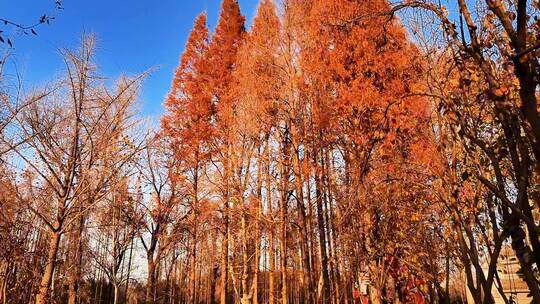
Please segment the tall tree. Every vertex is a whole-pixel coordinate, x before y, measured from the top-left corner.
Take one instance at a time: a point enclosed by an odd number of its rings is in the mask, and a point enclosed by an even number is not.
[[[330,296],[339,296],[340,278],[338,266],[331,264],[339,250],[337,240],[341,240],[333,213],[345,210],[336,205],[336,196],[349,197],[354,207],[365,206],[372,217],[365,222],[368,234],[377,233],[377,217],[382,217],[381,210],[360,192],[370,175],[375,175],[377,168],[389,166],[389,161],[402,157],[408,158],[411,143],[418,131],[425,127],[428,110],[425,100],[410,95],[411,91],[418,86],[416,78],[421,71],[415,48],[406,39],[405,32],[397,22],[388,20],[382,13],[389,8],[386,1],[359,2],[355,1],[313,1],[306,27],[307,38],[303,42],[302,66],[307,87],[306,95],[312,106],[311,129],[316,201],[322,284],[323,284],[322,302],[337,301]],[[342,155],[336,156],[343,161],[348,171],[343,181],[349,186],[349,193],[339,193],[332,187],[333,153],[337,150]],[[367,246],[377,246],[377,240],[363,240]],[[379,266],[384,261],[379,257],[368,261]],[[354,19],[354,16],[375,16],[367,19]],[[374,293],[382,291],[383,286],[375,286]],[[381,301],[380,294],[372,300]],[[363,236],[362,231],[357,231],[356,236]],[[401,156],[392,150],[403,151]],[[368,253],[357,252],[361,256]]]
[[[222,204],[222,233],[221,252],[220,304],[228,303],[229,252],[230,232],[229,222],[232,192],[231,185],[234,169],[231,162],[232,145],[231,140],[232,133],[230,128],[234,118],[234,104],[236,99],[232,92],[234,81],[233,72],[236,66],[237,52],[241,44],[245,30],[244,25],[245,19],[241,14],[237,0],[223,0],[220,16],[208,50],[208,64],[212,69],[209,74],[209,83],[216,130],[219,130],[211,150],[219,152],[214,154],[219,163],[218,171]]]
[[[206,15],[200,14],[196,20],[174,78],[172,88],[166,102],[168,113],[162,120],[163,131],[170,140],[175,157],[179,162],[180,177],[188,182],[190,190],[188,192],[190,211],[193,218],[190,230],[192,237],[190,253],[191,264],[190,269],[190,303],[195,303],[196,299],[195,295],[196,273],[196,260],[198,236],[198,225],[202,212],[201,208],[202,182],[211,154],[210,145],[214,131],[211,121],[212,115],[212,107],[208,75],[209,70],[207,49],[209,43],[208,30],[206,24]]]
[[[259,6],[250,31],[238,53],[237,68],[234,75],[237,82],[234,88],[235,95],[239,98],[236,112],[237,122],[236,132],[242,138],[247,139],[248,147],[247,155],[254,155],[253,149],[257,149],[257,157],[260,161],[256,163],[256,170],[253,174],[256,180],[251,192],[256,195],[256,206],[251,206],[242,205],[241,228],[244,246],[244,258],[242,264],[243,273],[242,277],[243,303],[258,303],[258,280],[261,239],[262,235],[260,229],[263,202],[262,189],[262,172],[264,164],[261,159],[269,148],[266,140],[269,136],[276,120],[275,112],[280,86],[278,67],[276,57],[280,35],[280,24],[275,5],[270,1],[262,1]],[[254,262],[252,267],[252,286],[248,289],[249,269],[248,258],[251,254],[247,245],[249,239],[254,239],[255,243]],[[248,214],[249,210],[254,210],[255,231],[253,236],[249,237],[247,228]],[[270,192],[266,192],[266,196],[270,196]],[[244,182],[250,181],[244,177]],[[246,190],[246,186],[241,187]]]
[[[90,37],[84,39],[79,52],[63,51],[66,64],[66,78],[56,87],[56,91],[45,98],[22,111],[18,119],[18,129],[23,137],[32,138],[23,145],[11,148],[31,170],[34,175],[38,177],[31,186],[34,193],[43,192],[42,199],[31,201],[28,206],[43,222],[47,228],[48,238],[48,252],[35,303],[48,303],[50,289],[57,264],[57,259],[62,237],[93,204],[87,205],[85,200],[90,197],[92,203],[103,197],[135,153],[137,147],[128,142],[123,135],[126,129],[132,126],[130,114],[142,76],[131,79],[120,80],[115,93],[104,89],[102,81],[95,73],[93,62],[94,39]]]

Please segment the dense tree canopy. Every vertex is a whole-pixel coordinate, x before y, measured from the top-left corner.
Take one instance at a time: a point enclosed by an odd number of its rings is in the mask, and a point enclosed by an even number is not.
[[[79,50],[61,52],[66,64],[64,76],[40,90],[19,93],[22,98],[14,101],[8,93],[0,93],[0,297],[3,303],[243,303],[472,303],[540,302],[540,216],[540,124],[538,100],[538,1],[518,0],[454,1],[459,13],[450,13],[437,1],[422,0],[391,3],[385,0],[261,0],[249,29],[236,0],[223,0],[217,26],[210,32],[205,12],[196,17],[164,103],[165,111],[157,131],[145,130],[133,110],[145,74],[120,78],[111,89],[94,63],[94,39],[85,37]]]

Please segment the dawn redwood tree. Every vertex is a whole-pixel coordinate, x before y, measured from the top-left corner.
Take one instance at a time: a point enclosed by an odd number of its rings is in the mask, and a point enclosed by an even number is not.
[[[262,1],[259,6],[251,28],[238,52],[237,67],[234,73],[236,81],[234,92],[239,99],[236,109],[237,120],[235,130],[240,141],[248,144],[247,155],[257,158],[252,161],[253,169],[251,186],[247,175],[243,177],[244,185],[240,187],[245,193],[247,186],[251,188],[247,197],[242,197],[241,211],[242,261],[242,295],[241,299],[243,303],[259,303],[259,279],[262,239],[263,189],[263,167],[269,160],[263,161],[269,150],[269,138],[275,125],[281,85],[278,59],[276,55],[278,51],[281,28],[276,6],[270,1]],[[273,302],[274,287],[273,282],[273,264],[269,272],[271,285],[269,291],[270,297],[269,301]],[[265,196],[269,202],[265,209],[271,209],[271,190],[267,188]],[[248,229],[249,218],[253,219],[254,229]],[[256,243],[252,246],[247,246],[251,239]],[[265,252],[271,251],[273,257],[273,244]],[[249,257],[254,255],[253,262],[249,264]],[[251,278],[251,288],[247,282]]]
[[[214,124],[217,132],[212,144],[213,159],[217,160],[217,172],[219,188],[221,198],[222,224],[221,230],[222,234],[221,251],[220,303],[224,304],[228,302],[229,250],[230,226],[229,228],[232,188],[231,182],[233,175],[233,170],[231,162],[231,150],[233,149],[231,141],[232,133],[230,128],[234,120],[234,111],[235,97],[232,90],[234,82],[233,72],[236,66],[237,52],[241,44],[245,31],[245,19],[241,14],[237,0],[223,0],[220,16],[208,49],[208,65],[210,69],[208,81],[211,97]]]
[[[410,94],[418,85],[417,78],[422,66],[414,46],[407,40],[405,31],[396,20],[388,21],[386,16],[380,14],[390,8],[385,1],[313,1],[306,27],[307,37],[303,46],[302,66],[307,85],[306,95],[312,106],[311,126],[315,188],[316,192],[317,218],[323,287],[322,302],[330,301],[331,295],[339,296],[342,283],[337,265],[330,264],[340,251],[339,247],[346,242],[340,238],[339,229],[335,224],[332,213],[348,209],[340,204],[350,203],[352,209],[362,205],[366,210],[358,214],[366,214],[359,231],[353,231],[354,235],[368,239],[360,239],[368,251],[355,252],[356,256],[368,257],[370,252],[377,252],[376,256],[365,261],[364,271],[381,269],[385,256],[377,246],[381,240],[377,240],[378,218],[383,216],[380,208],[361,192],[368,180],[378,174],[375,170],[384,170],[390,178],[392,162],[411,157],[411,144],[418,140],[414,138],[427,124],[428,110],[426,101]],[[339,177],[346,187],[341,194],[330,185],[335,157],[345,164],[345,176]],[[380,285],[372,285],[372,301],[380,301],[385,284],[384,280]],[[344,22],[358,16],[373,16],[373,18]],[[339,155],[332,155],[337,150]]]
[[[198,154],[197,150],[205,147],[197,147],[203,145],[203,141],[210,137],[212,129],[210,122],[212,114],[210,88],[208,84],[208,58],[207,52],[209,40],[205,14],[200,14],[197,18],[187,43],[186,48],[180,60],[180,64],[175,73],[171,90],[166,101],[167,114],[162,119],[163,132],[171,139],[174,150],[180,156],[186,153],[190,153],[190,157],[189,161],[198,163],[197,155],[191,156],[191,154]]]
[[[197,18],[174,77],[172,87],[166,102],[167,113],[162,120],[162,127],[164,135],[168,138],[175,157],[179,164],[178,178],[182,180],[188,185],[187,198],[193,220],[192,225],[189,229],[192,236],[190,255],[190,277],[191,285],[189,289],[190,295],[190,303],[195,303],[196,265],[197,244],[198,236],[198,220],[202,213],[201,199],[203,195],[202,187],[207,165],[211,155],[210,145],[214,131],[211,123],[212,109],[210,90],[208,83],[208,72],[211,67],[208,64],[208,46],[209,42],[208,29],[206,25],[206,15],[200,14]]]

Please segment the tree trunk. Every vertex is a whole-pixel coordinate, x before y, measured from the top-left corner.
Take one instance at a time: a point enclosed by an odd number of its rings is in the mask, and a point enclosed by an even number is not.
[[[317,218],[317,222],[319,238],[319,246],[321,258],[321,269],[323,284],[322,303],[331,303],[330,290],[330,286],[328,268],[328,259],[326,247],[326,235],[324,219],[323,203],[322,201],[323,197],[322,188],[322,184],[320,178],[319,173],[315,173],[316,198]],[[315,159],[317,162],[317,157],[315,154]]]
[[[288,304],[288,293],[287,270],[287,220],[288,222],[287,214],[289,191],[290,167],[290,139],[289,124],[286,124],[282,145],[282,159],[280,164],[281,168],[281,187],[280,191],[281,193],[280,216],[281,225],[280,230],[280,261],[281,273],[282,293],[281,298],[282,304]]]
[[[224,160],[224,177],[225,187],[224,191],[223,214],[223,233],[221,259],[221,272],[220,283],[221,287],[220,302],[222,304],[227,304],[228,298],[228,272],[229,274],[228,266],[229,268],[228,262],[230,230],[229,224],[230,214],[229,201],[230,197],[230,186],[229,179],[231,175],[230,172],[230,166],[229,162],[231,154],[232,145],[229,143],[227,143],[226,148],[226,156]]]
[[[220,285],[221,289],[220,298],[220,304],[227,304],[227,292],[228,270],[228,239],[229,235],[228,212],[228,207],[226,206],[224,211],[223,228],[224,232],[223,233],[221,253],[221,268]]]
[[[281,216],[280,214],[281,222],[281,232],[280,253],[281,263],[280,263],[282,279],[282,304],[288,304],[288,295],[287,272],[287,235],[286,220],[287,222],[286,215],[287,211],[286,210],[286,199],[282,200],[281,212],[280,210]]]
[[[113,284],[114,292],[113,304],[118,304],[119,295],[118,290],[119,292],[119,286],[117,284]]]
[[[289,292],[287,284],[287,227],[285,211],[283,209],[281,218],[282,218],[281,229],[281,240],[280,244],[281,248],[281,289],[281,304],[287,304],[288,302]],[[284,205],[282,209],[286,208]]]
[[[275,302],[275,296],[274,298],[275,290],[275,284],[274,279],[275,265],[274,244],[274,234],[272,230],[270,230],[269,233],[269,242],[268,246],[269,254],[269,304],[274,304]]]
[[[195,304],[196,302],[196,265],[197,235],[197,226],[196,228],[197,223],[195,223],[193,242],[191,252],[191,267],[190,278],[191,282],[190,291],[190,302],[191,304]]]
[[[131,237],[131,241],[129,249],[130,252],[129,257],[127,273],[126,281],[125,294],[125,302],[127,303],[129,299],[128,300],[129,288],[129,284],[131,272],[132,261],[133,249],[134,237]]]
[[[307,218],[306,209],[304,204],[303,181],[303,175],[301,170],[299,150],[297,148],[295,155],[294,162],[295,172],[295,184],[297,204],[299,210],[301,229],[300,228],[301,240],[301,251],[303,268],[304,292],[304,298],[303,300],[313,304],[314,299],[313,294],[313,288],[311,272],[312,272],[310,263],[308,239]]]
[[[217,275],[218,271],[218,266],[216,265],[215,264],[212,270],[212,276],[210,284],[211,284],[210,291],[210,302],[211,304],[215,304],[217,303],[216,294],[216,283],[218,279]]]
[[[274,243],[274,229],[271,224],[267,231],[268,235],[268,243],[267,248],[268,252],[269,268],[268,272],[269,278],[269,304],[275,304],[275,296],[274,298],[275,288],[274,276],[275,266]],[[266,202],[268,210],[267,216],[271,219],[273,218],[273,212],[271,192],[272,192],[271,183],[271,166],[270,162],[271,158],[270,150],[268,147],[267,149],[267,158],[265,183],[266,193]],[[269,146],[269,141],[267,141],[267,147]]]
[[[255,253],[253,265],[253,274],[252,285],[250,293],[250,297],[253,304],[258,304],[258,281],[260,258],[261,232],[260,223],[262,219],[262,168],[263,164],[262,162],[260,152],[258,156],[257,183],[257,193],[256,208],[255,231]]]
[[[37,293],[35,304],[48,304],[49,300],[49,294],[55,268],[57,255],[61,238],[61,233],[58,231],[51,231],[49,243],[49,248],[47,258],[47,262],[41,281],[38,294]]]
[[[154,296],[156,272],[156,266],[153,257],[153,253],[148,255],[147,259],[148,267],[147,283],[146,290],[146,304],[153,304],[154,302]]]
[[[525,233],[522,228],[518,226],[514,226],[511,233],[512,247],[520,263],[522,272],[524,276],[524,280],[528,286],[534,302],[536,303],[540,303],[540,288],[534,276],[532,264],[532,254],[529,248],[525,242]]]
[[[77,231],[75,232],[75,236],[73,240],[74,253],[72,257],[72,269],[70,273],[69,284],[69,289],[68,304],[76,304],[78,295],[80,276],[81,276],[82,260],[82,237],[84,226],[85,219],[83,215],[80,216],[79,225]]]
[[[540,121],[536,95],[537,83],[538,79],[531,75],[529,66],[519,61],[516,65],[515,73],[520,83],[520,88],[519,92],[521,101],[520,109],[525,119],[524,129],[530,134],[529,138],[531,139],[533,153],[536,159],[540,159]],[[540,166],[536,162],[535,166],[536,170],[540,170]]]
[[[248,263],[249,259],[248,254],[247,233],[246,212],[243,205],[242,207],[241,214],[241,224],[242,246],[242,275],[241,279],[242,299],[242,304],[249,304],[249,298],[248,277],[248,267],[249,269]]]
[[[251,295],[252,303],[254,304],[258,304],[258,275],[259,271],[260,255],[260,243],[261,242],[257,241],[256,246],[254,266],[253,281],[252,279]]]

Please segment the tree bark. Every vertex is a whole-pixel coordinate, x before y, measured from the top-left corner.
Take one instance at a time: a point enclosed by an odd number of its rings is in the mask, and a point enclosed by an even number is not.
[[[323,202],[322,183],[320,177],[320,173],[315,172],[316,199],[317,219],[318,232],[319,236],[319,246],[321,258],[321,271],[323,283],[322,299],[322,303],[331,303],[330,291],[330,287],[328,267],[328,259],[326,243],[326,234],[324,218]],[[315,163],[318,163],[317,157],[315,153]]]
[[[275,264],[274,243],[274,234],[272,230],[270,230],[269,233],[269,242],[268,246],[269,254],[269,304],[274,304],[275,302],[275,284],[274,280]]]
[[[113,304],[118,304],[119,294],[119,286],[117,284],[113,284],[114,292]]]
[[[38,304],[49,304],[49,295],[53,277],[56,265],[56,260],[60,242],[61,238],[61,233],[57,230],[55,231],[51,231],[49,243],[49,248],[47,258],[47,262],[41,281],[35,303]]]
[[[220,304],[227,304],[227,292],[228,270],[228,249],[229,227],[228,218],[229,214],[228,207],[229,206],[225,206],[223,222],[223,233],[221,253],[221,267],[220,285],[221,289],[220,298]],[[229,203],[226,201],[226,205]]]
[[[289,178],[287,164],[282,164],[281,176],[282,180],[281,198],[280,211],[280,220],[281,224],[280,231],[280,260],[282,292],[281,296],[281,300],[282,304],[288,304],[287,264],[287,254],[288,256],[287,247],[287,213],[288,191],[288,180]],[[288,152],[286,147],[284,147],[284,154]],[[288,158],[288,155],[283,155],[284,159]]]
[[[253,265],[253,274],[252,285],[250,293],[250,297],[253,304],[258,304],[258,280],[259,272],[260,256],[261,236],[261,232],[260,223],[262,219],[262,167],[261,154],[258,155],[257,184],[256,211],[255,228],[255,253]]]
[[[275,284],[274,280],[275,264],[274,239],[274,229],[271,224],[267,229],[268,237],[268,243],[267,248],[268,252],[269,268],[268,272],[269,278],[269,304],[275,304]],[[272,191],[271,182],[271,159],[270,148],[267,148],[267,150],[265,186],[266,190],[266,202],[268,210],[267,218],[273,219],[273,214],[272,199],[271,195]],[[270,143],[267,139],[267,147]]]
[[[146,303],[149,304],[153,304],[154,302],[154,296],[156,273],[156,266],[153,258],[153,254],[148,254],[147,260],[148,266],[147,284],[146,289]]]
[[[242,275],[241,279],[242,299],[242,304],[249,304],[249,298],[248,277],[248,267],[249,269],[248,263],[249,259],[248,254],[247,233],[246,212],[243,205],[242,207],[241,214],[241,224],[242,246]]]
[[[196,302],[196,262],[197,240],[197,226],[196,228],[197,223],[195,222],[195,226],[194,230],[193,241],[191,248],[191,252],[190,257],[191,255],[190,278],[191,283],[190,290],[190,302],[191,304],[195,304]]]
[[[300,221],[301,227],[300,231],[301,237],[301,250],[303,269],[303,279],[305,283],[304,288],[304,300],[310,303],[314,303],[312,277],[311,273],[312,271],[310,263],[308,239],[307,219],[306,208],[304,204],[303,181],[303,176],[300,161],[300,153],[297,148],[295,155],[294,162],[296,198],[299,211]]]
[[[73,243],[74,249],[74,253],[72,257],[72,266],[73,268],[70,274],[69,283],[69,287],[68,304],[76,304],[78,295],[82,264],[82,237],[84,226],[85,219],[83,215],[80,215],[79,225],[74,238]]]

